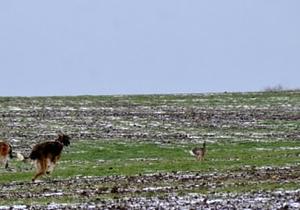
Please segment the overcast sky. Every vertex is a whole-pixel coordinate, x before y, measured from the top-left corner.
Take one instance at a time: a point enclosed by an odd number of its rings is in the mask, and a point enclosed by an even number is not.
[[[270,86],[281,85],[286,88],[300,88],[300,0],[294,0],[153,0],[62,0],[40,1],[8,0],[0,2],[0,96],[94,95],[129,94],[172,93],[198,93],[232,91],[258,91]]]

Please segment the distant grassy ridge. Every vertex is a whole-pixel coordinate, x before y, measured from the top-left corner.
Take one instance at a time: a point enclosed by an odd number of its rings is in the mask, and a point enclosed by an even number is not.
[[[94,105],[105,104],[111,106],[116,106],[132,104],[133,105],[171,105],[169,104],[186,106],[187,105],[217,106],[232,105],[253,105],[260,106],[269,105],[273,106],[285,104],[295,105],[299,106],[300,102],[300,90],[289,91],[277,91],[255,92],[248,92],[242,93],[236,92],[197,94],[168,94],[160,95],[162,94],[136,95],[112,95],[94,96],[90,95],[74,96],[63,96],[41,97],[0,97],[0,107],[4,107],[10,105],[17,105],[24,106],[44,103],[44,105],[61,105],[60,102],[65,106],[77,104],[79,102],[85,103],[90,106]]]

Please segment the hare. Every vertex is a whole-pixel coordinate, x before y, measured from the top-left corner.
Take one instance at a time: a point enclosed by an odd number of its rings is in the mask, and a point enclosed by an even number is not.
[[[206,153],[206,143],[204,140],[203,146],[202,148],[198,147],[193,148],[190,152],[191,155],[196,157],[196,159],[201,161],[205,159],[204,158]]]

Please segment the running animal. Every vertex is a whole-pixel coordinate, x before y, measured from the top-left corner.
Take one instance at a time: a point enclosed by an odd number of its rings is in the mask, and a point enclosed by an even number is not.
[[[50,174],[53,170],[60,157],[64,146],[68,146],[70,143],[70,137],[67,135],[63,134],[59,134],[58,138],[56,139],[57,140],[40,143],[34,146],[29,156],[31,160],[35,161],[36,173],[32,179],[32,181],[34,181],[40,176],[44,175],[45,173]]]

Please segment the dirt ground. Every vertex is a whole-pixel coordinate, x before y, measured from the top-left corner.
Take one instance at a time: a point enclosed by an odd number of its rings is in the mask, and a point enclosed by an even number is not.
[[[224,141],[228,139],[253,141],[278,140],[285,140],[300,141],[299,127],[296,121],[300,120],[300,109],[297,105],[286,103],[271,103],[267,105],[246,105],[236,104],[220,106],[187,106],[174,103],[153,105],[147,105],[122,101],[118,103],[95,102],[87,100],[71,100],[67,103],[61,99],[36,99],[32,100],[20,98],[8,101],[1,107],[0,112],[1,138],[9,140],[17,151],[28,154],[33,144],[53,138],[58,131],[66,132],[74,139],[109,139],[113,138],[138,141],[173,142],[201,142],[205,140],[213,142]],[[287,183],[299,185],[300,170],[299,166],[294,166],[279,168],[250,168],[246,166],[235,172],[200,174],[196,172],[177,172],[130,176],[85,177],[79,176],[64,180],[51,180],[34,183],[26,182],[17,182],[1,184],[0,200],[16,200],[40,198],[52,198],[67,197],[72,198],[72,202],[59,204],[51,202],[45,205],[2,205],[0,209],[150,209],[300,209],[300,190],[267,190],[255,192],[243,192],[245,183],[256,185],[264,184],[266,180],[276,183]],[[230,187],[241,186],[241,192],[232,193],[220,192],[215,190],[221,186]]]
[[[300,209],[300,190],[280,191],[267,190],[256,192],[230,193],[220,193],[213,190],[221,186],[242,186],[246,183],[251,184],[262,184],[267,180],[273,180],[274,183],[287,182],[293,183],[298,182],[299,184],[300,171],[299,167],[284,168],[245,168],[241,171],[226,173],[217,173],[201,174],[194,172],[180,172],[151,174],[147,175],[125,176],[89,177],[78,177],[62,180],[41,181],[36,183],[29,183],[31,182],[2,184],[1,189],[0,199],[9,199],[14,200],[39,198],[44,197],[51,198],[57,198],[61,196],[67,196],[79,201],[72,204],[60,204],[50,203],[46,205],[2,206],[0,206],[0,209],[20,208],[37,209],[75,209],[79,208],[94,209],[281,209]],[[208,193],[194,193],[205,189]],[[182,196],[181,192],[190,192]],[[112,199],[102,199],[108,196]]]

